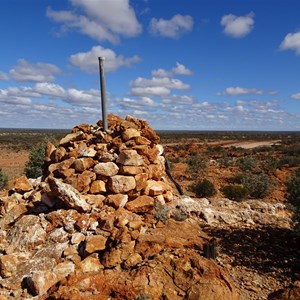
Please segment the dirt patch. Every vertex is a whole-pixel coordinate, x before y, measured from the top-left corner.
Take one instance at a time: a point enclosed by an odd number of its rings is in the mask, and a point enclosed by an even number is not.
[[[8,177],[8,188],[12,188],[14,185],[15,180],[24,174],[24,169],[26,164],[28,160],[29,152],[25,150],[21,150],[17,151],[13,150],[10,148],[2,146],[0,146],[0,167],[3,171]]]

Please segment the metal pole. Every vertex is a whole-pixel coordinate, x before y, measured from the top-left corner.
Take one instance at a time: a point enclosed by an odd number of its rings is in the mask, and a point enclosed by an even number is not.
[[[100,78],[101,96],[102,115],[103,127],[103,128],[105,132],[108,128],[107,120],[106,103],[106,89],[104,73],[104,66],[103,68],[104,57],[98,57],[99,62]]]

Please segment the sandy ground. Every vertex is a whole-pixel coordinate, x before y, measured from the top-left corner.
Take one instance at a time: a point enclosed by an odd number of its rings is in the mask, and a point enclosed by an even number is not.
[[[28,160],[28,151],[23,150],[17,151],[15,151],[9,148],[4,147],[0,147],[0,167],[3,171],[8,177],[8,188],[12,188],[16,179],[23,175],[25,166]]]
[[[209,145],[213,146],[232,147],[230,146],[238,147],[246,149],[250,149],[258,147],[267,146],[271,146],[277,144],[281,142],[280,140],[260,141],[250,141],[238,142],[235,140],[229,140],[225,141],[217,141],[206,143]],[[172,146],[186,144],[186,142],[180,142],[178,143],[162,143],[164,147],[165,146]],[[205,144],[203,143],[194,143],[200,145]]]

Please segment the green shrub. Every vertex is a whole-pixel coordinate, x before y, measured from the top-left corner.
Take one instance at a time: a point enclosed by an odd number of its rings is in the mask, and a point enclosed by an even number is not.
[[[228,186],[224,186],[221,190],[225,197],[229,199],[237,201],[241,201],[246,198],[247,198],[249,191],[248,193],[248,189],[243,186],[237,185],[226,185]]]
[[[288,200],[295,206],[298,211],[300,211],[300,169],[297,169],[294,173],[293,177],[287,182],[287,186]]]
[[[208,197],[212,196],[216,194],[216,189],[213,183],[206,179],[203,179],[192,185],[191,186],[191,191],[195,193],[197,197]]]
[[[238,159],[236,163],[239,168],[243,171],[254,171],[258,168],[259,164],[259,161],[256,159],[252,157],[244,157],[239,159]]]
[[[271,156],[269,156],[265,158],[264,159],[262,163],[262,167],[265,172],[268,172],[276,170],[278,166],[278,160]]]
[[[196,175],[202,174],[202,176],[205,172],[208,166],[208,159],[205,157],[200,156],[197,154],[193,155],[192,155],[187,158],[186,163],[188,164],[188,168],[187,171],[192,174],[192,175],[194,178],[198,176]]]
[[[223,167],[228,167],[232,165],[233,165],[233,159],[226,154],[228,153],[223,153],[221,158],[218,159],[218,163]]]
[[[274,187],[275,181],[270,178],[267,174],[263,173],[258,174],[254,174],[250,172],[246,172],[245,174],[241,174],[239,177],[240,182],[237,182],[243,185],[249,191],[249,195],[252,197],[257,198],[263,198],[270,194],[273,191]]]
[[[278,166],[281,167],[285,165],[288,165],[290,167],[294,167],[299,165],[300,163],[300,157],[296,156],[294,156],[288,155],[290,156],[286,156],[280,159],[278,163]]]
[[[7,185],[8,181],[7,175],[5,174],[1,168],[0,169],[0,190],[4,189]]]
[[[43,172],[43,168],[45,157],[45,144],[43,143],[32,148],[29,154],[29,160],[26,165],[25,169],[25,173],[28,178],[36,178],[42,176]]]

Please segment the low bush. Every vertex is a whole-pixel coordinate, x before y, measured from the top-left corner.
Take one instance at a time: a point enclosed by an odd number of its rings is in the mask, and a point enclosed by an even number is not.
[[[154,217],[157,221],[161,221],[162,223],[166,223],[169,217],[170,208],[164,205],[163,205],[159,202],[157,202],[155,208]]]
[[[239,168],[243,171],[256,171],[256,170],[259,166],[259,162],[256,158],[250,157],[244,157],[239,159],[238,159],[236,163]]]
[[[224,186],[221,190],[225,197],[231,200],[240,201],[246,199],[249,193],[248,189],[243,186],[237,185],[226,185],[228,186]]]
[[[220,165],[220,166],[224,167],[228,167],[233,165],[233,158],[228,156],[227,153],[223,153],[221,157],[222,158],[220,158],[217,160]]]
[[[298,211],[300,211],[300,169],[297,169],[294,173],[294,175],[288,180],[287,185],[288,200],[295,206]]]
[[[269,195],[273,191],[274,187],[275,181],[270,178],[267,174],[263,173],[258,174],[254,174],[250,172],[245,172],[247,173],[241,174],[240,175],[236,177],[241,181],[237,183],[244,185],[243,186],[249,191],[249,195],[254,198],[263,198]]]
[[[213,183],[206,179],[204,179],[197,182],[190,187],[192,192],[194,192],[197,197],[209,197],[215,195],[217,191]]]
[[[0,167],[0,190],[4,189],[7,185],[8,181],[8,177],[7,176]]]
[[[196,176],[200,174],[202,175],[205,173],[208,167],[208,160],[206,157],[200,156],[197,154],[193,155],[192,155],[187,158],[186,163],[188,164],[188,168],[187,171],[192,174],[192,177],[198,177]]]
[[[29,155],[29,159],[26,165],[25,169],[25,173],[28,178],[37,178],[43,175],[43,168],[45,157],[45,145],[44,143],[33,147],[30,152]]]
[[[286,165],[290,167],[294,167],[299,165],[300,163],[300,157],[296,156],[294,156],[288,155],[290,156],[285,156],[279,160],[278,165],[278,167],[286,166]]]

